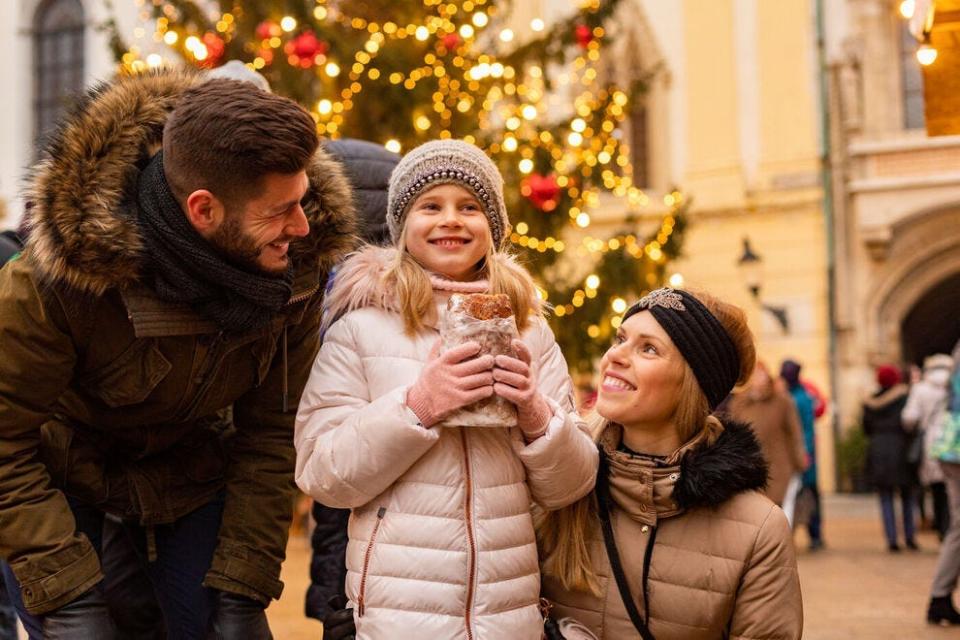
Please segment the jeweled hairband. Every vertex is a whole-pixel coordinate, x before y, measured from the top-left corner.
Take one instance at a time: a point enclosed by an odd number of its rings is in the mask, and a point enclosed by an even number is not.
[[[735,344],[718,319],[698,299],[685,291],[662,287],[650,293],[632,306],[624,313],[622,321],[643,310],[648,310],[665,330],[690,366],[707,398],[712,411],[727,397],[739,378],[740,360]]]
[[[391,214],[399,225],[402,214],[410,202],[428,185],[438,180],[452,180],[464,183],[470,186],[478,198],[484,205],[496,244],[502,237],[502,231],[498,209],[479,178],[459,170],[442,169],[420,176],[410,185],[401,192]]]

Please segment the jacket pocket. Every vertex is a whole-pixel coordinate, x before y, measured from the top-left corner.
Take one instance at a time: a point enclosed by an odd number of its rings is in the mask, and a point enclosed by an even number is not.
[[[144,401],[171,370],[172,366],[162,353],[155,339],[137,339],[119,356],[111,362],[86,374],[83,381],[86,386],[109,406],[114,408],[136,404]]]
[[[364,616],[365,606],[365,598],[366,584],[370,562],[376,541],[376,538],[386,511],[386,507],[379,507],[376,519],[365,551],[358,595],[357,604],[357,612],[360,617]]]

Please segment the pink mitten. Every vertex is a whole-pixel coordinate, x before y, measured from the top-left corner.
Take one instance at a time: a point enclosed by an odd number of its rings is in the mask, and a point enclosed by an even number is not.
[[[475,342],[467,342],[439,355],[440,341],[431,350],[430,357],[419,378],[407,392],[406,404],[417,416],[424,427],[432,426],[461,407],[493,395],[493,356],[487,355],[476,357],[480,350],[480,345]]]
[[[552,410],[538,389],[537,380],[537,373],[531,365],[532,357],[528,348],[521,340],[514,340],[512,344],[518,358],[501,355],[496,356],[493,374],[494,384],[493,389],[496,394],[514,403],[518,412],[518,425],[523,432],[525,439],[530,442],[546,433],[548,423],[552,415]]]

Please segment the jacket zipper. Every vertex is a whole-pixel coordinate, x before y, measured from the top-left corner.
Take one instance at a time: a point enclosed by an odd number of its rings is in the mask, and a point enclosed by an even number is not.
[[[466,429],[461,427],[460,432],[464,459],[465,489],[464,511],[469,550],[467,593],[465,613],[465,623],[467,640],[472,640],[473,636],[472,625],[472,613],[474,601],[477,563],[477,554],[473,515],[473,487],[467,435]]]
[[[291,297],[288,302],[286,306],[290,306],[298,303],[311,297],[319,291],[320,286],[318,284],[313,286],[309,289],[301,293]]]
[[[365,552],[358,597],[357,604],[357,612],[359,617],[363,617],[365,610],[365,590],[369,564],[371,557],[377,534],[386,511],[386,507],[379,507],[377,514],[377,518],[375,523]]]

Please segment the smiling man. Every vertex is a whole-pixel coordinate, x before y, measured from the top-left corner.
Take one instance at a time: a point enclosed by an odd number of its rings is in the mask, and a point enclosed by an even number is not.
[[[319,344],[319,310],[325,273],[352,245],[353,218],[349,189],[338,165],[319,149],[314,120],[297,104],[233,79],[203,82],[194,74],[166,73],[121,79],[94,92],[65,124],[34,171],[29,193],[32,232],[25,252],[0,271],[0,553],[10,564],[6,583],[20,596],[19,613],[33,638],[111,638],[114,630],[102,589],[104,574],[99,558],[105,513],[122,522],[156,591],[168,638],[270,638],[264,607],[281,593],[280,574],[293,498],[293,421],[299,397]]]

